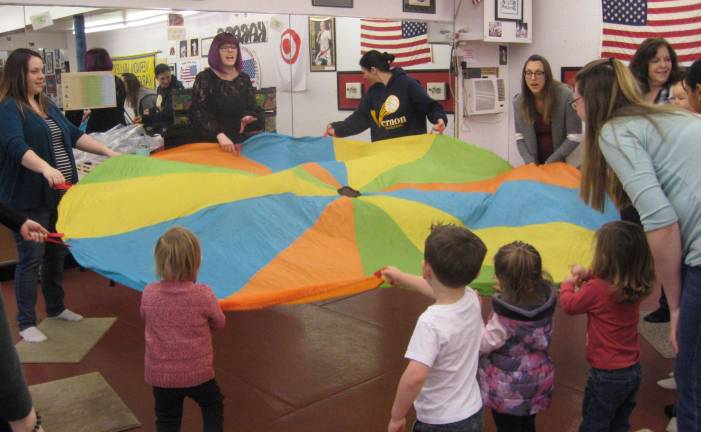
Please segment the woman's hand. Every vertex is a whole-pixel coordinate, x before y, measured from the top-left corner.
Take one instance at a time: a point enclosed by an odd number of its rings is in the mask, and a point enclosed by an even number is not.
[[[28,241],[33,241],[39,243],[44,242],[48,235],[48,231],[42,226],[38,223],[28,218],[20,228],[20,233],[23,238]]]
[[[47,164],[41,172],[51,187],[58,184],[62,184],[66,182],[66,181],[62,173],[58,170],[54,168]]]
[[[241,118],[240,127],[240,133],[243,133],[246,126],[257,121],[257,118],[253,116],[248,115]]]
[[[442,134],[446,128],[444,120],[441,118],[439,118],[432,128],[432,133]]]
[[[233,142],[229,139],[227,135],[223,133],[219,133],[217,136],[217,140],[219,144],[221,149],[226,152],[233,153],[238,155],[238,150]]]
[[[326,130],[323,136],[326,137],[326,136],[330,136],[335,137],[336,135],[335,130],[330,123],[326,126]]]

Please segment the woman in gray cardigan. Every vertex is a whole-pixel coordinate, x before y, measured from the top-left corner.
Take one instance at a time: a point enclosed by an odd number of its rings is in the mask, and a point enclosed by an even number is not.
[[[522,91],[514,99],[514,115],[517,146],[525,164],[534,163],[539,164],[565,161],[567,157],[577,146],[581,139],[581,121],[571,106],[572,92],[567,85],[554,81],[549,63],[545,58],[539,55],[531,55],[524,64],[521,83]]]

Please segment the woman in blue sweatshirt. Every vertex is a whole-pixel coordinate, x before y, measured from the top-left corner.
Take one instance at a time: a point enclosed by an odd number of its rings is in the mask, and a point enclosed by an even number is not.
[[[360,64],[364,79],[372,84],[370,88],[363,97],[358,108],[345,120],[327,125],[326,134],[338,137],[344,137],[361,133],[369,127],[371,131],[371,140],[373,141],[427,133],[426,118],[434,125],[433,130],[441,133],[447,124],[447,116],[440,103],[432,99],[418,81],[410,77],[400,68],[390,68],[390,63],[396,58],[391,54],[370,50],[361,57]]]

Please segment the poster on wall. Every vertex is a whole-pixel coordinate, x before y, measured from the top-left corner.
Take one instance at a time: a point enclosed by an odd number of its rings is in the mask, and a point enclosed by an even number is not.
[[[193,84],[197,74],[199,71],[199,60],[189,60],[187,61],[182,61],[180,64],[180,71],[178,79],[182,81],[185,86],[189,88]]]
[[[181,40],[186,38],[186,31],[185,27],[184,18],[182,14],[170,13],[168,16],[167,39],[170,41],[176,41]]]
[[[137,76],[141,85],[149,89],[155,89],[155,78],[156,52],[152,52],[128,56],[112,57],[113,65],[113,71],[117,76],[128,72]]]
[[[332,71],[336,71],[336,57],[335,18],[331,17],[326,17],[310,16],[309,20],[310,68],[311,72]]]
[[[199,39],[195,38],[190,40],[190,57],[198,57],[199,55]]]
[[[188,55],[188,41],[186,40],[181,40],[179,43],[179,57],[182,58],[186,58]]]
[[[233,35],[243,44],[266,43],[268,40],[266,23],[263,21],[258,21],[256,22],[243,23],[238,25],[222,27],[217,30],[217,34],[225,32]]]
[[[213,37],[210,37],[206,38],[202,38],[200,42],[200,46],[201,56],[204,57],[208,57],[208,52],[209,54],[210,47],[214,38]]]

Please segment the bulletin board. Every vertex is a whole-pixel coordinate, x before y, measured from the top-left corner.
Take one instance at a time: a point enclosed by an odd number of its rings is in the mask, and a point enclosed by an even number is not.
[[[454,96],[451,90],[450,76],[448,70],[404,70],[408,75],[418,80],[425,90],[428,83],[444,83],[446,91],[444,100],[439,101],[442,105],[446,113],[454,114]],[[362,72],[356,71],[339,71],[337,74],[337,92],[338,110],[343,111],[351,111],[356,109],[360,103],[361,98],[348,98],[346,83],[361,83],[363,95],[369,87],[362,77]]]

